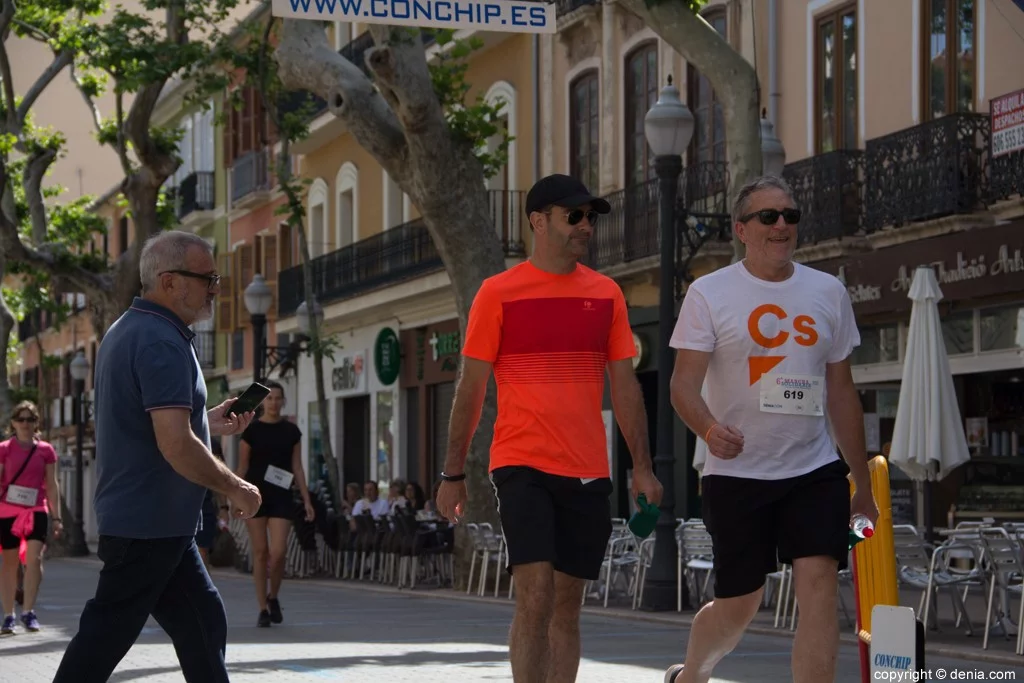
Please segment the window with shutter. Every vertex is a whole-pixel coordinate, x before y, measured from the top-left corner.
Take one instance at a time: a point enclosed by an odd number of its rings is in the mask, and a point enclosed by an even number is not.
[[[235,297],[233,271],[233,253],[223,253],[218,256],[218,272],[221,276],[220,289],[217,299],[217,306],[215,318],[216,332],[221,333],[231,333],[236,329],[235,318]]]
[[[276,253],[279,271],[289,268],[297,264],[292,255],[296,252],[293,248],[293,239],[291,227],[285,223],[280,223],[277,237],[277,249]]]
[[[262,244],[262,273],[273,296],[271,307],[266,316],[270,319],[276,319],[277,312],[279,263],[278,262],[278,235],[265,235],[260,237]]]
[[[255,273],[255,262],[254,245],[250,244],[239,245],[235,252],[235,264],[234,277],[236,308],[236,323],[238,327],[247,327],[250,322],[250,316],[244,304],[244,290],[250,284]]]

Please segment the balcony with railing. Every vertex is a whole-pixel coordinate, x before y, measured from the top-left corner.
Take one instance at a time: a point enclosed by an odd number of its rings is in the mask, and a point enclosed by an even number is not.
[[[231,191],[232,204],[238,204],[262,191],[268,191],[270,187],[270,171],[268,162],[271,155],[270,150],[265,148],[251,151],[235,159],[230,169]]]
[[[352,297],[380,287],[441,270],[443,264],[423,219],[416,219],[311,260],[315,295],[321,304]],[[526,221],[524,209],[525,192],[494,190],[489,192],[489,208],[506,255],[517,256],[525,254],[521,231]],[[293,314],[304,297],[303,267],[299,265],[281,271],[278,281],[278,314],[283,317]]]
[[[610,214],[600,217],[590,242],[589,253],[582,263],[599,270],[630,263],[659,254],[661,241],[659,216],[660,188],[658,178],[653,179],[609,194],[605,198],[611,206]],[[699,162],[684,169],[680,177],[677,197],[678,217],[684,224],[676,228],[679,245],[694,245],[721,232],[721,217],[728,213],[727,206],[728,170],[726,162]],[[682,239],[688,231],[696,231],[692,239]]]
[[[193,343],[200,366],[203,370],[215,368],[215,333],[211,330],[196,331]]]
[[[177,218],[182,220],[196,212],[210,211],[214,209],[215,193],[215,181],[213,172],[194,172],[185,178],[175,190],[175,206]]]
[[[798,245],[803,246],[812,245],[827,240],[837,240],[864,233],[863,193],[865,176],[864,153],[860,150],[835,150],[786,165],[783,176],[792,188],[796,204],[803,212],[798,234]]]
[[[990,120],[987,114],[957,113],[867,141],[864,157],[867,174],[864,202],[866,232],[871,233],[890,226],[898,228],[912,223],[932,220],[958,214],[969,214],[986,207],[989,202],[988,173],[990,169]]]
[[[992,157],[990,164],[990,199],[993,203],[1015,198],[1024,199],[1024,150],[1020,150],[1010,153]]]

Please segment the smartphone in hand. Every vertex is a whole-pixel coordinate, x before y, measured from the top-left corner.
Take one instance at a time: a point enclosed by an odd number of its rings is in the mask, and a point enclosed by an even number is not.
[[[235,402],[231,404],[227,411],[227,415],[236,415],[251,412],[256,410],[270,393],[270,389],[260,383],[254,382],[241,394]]]

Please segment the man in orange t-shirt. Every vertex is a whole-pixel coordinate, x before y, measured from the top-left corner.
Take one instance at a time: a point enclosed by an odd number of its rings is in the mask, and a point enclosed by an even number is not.
[[[462,467],[477,424],[492,368],[498,388],[498,413],[490,454],[490,470],[508,553],[508,570],[516,579],[516,611],[510,635],[510,656],[516,683],[575,680],[579,662],[579,615],[585,581],[598,578],[611,530],[609,494],[612,490],[602,412],[605,372],[609,375],[613,409],[633,456],[633,498],[642,493],[655,505],[661,501],[662,487],[652,472],[644,402],[631,362],[636,353],[623,294],[615,281],[577,263],[587,250],[598,216],[610,212],[608,201],[592,196],[582,182],[561,174],[540,179],[526,196],[526,211],[535,238],[532,258],[483,282],[471,307],[462,353],[464,357],[451,417],[447,458],[437,499],[439,513],[452,520],[458,517],[467,496]]]

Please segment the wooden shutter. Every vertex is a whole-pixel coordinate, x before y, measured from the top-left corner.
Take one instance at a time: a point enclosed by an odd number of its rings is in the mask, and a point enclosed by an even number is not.
[[[273,293],[272,305],[267,315],[269,319],[276,319],[277,314],[279,265],[278,260],[278,235],[264,235],[260,237],[262,245],[262,272],[266,280],[266,283]]]
[[[233,272],[235,283],[235,301],[240,302],[236,306],[236,323],[237,327],[249,326],[250,318],[248,311],[244,305],[244,290],[251,282],[255,273],[254,248],[253,244],[245,244],[238,247],[235,252],[235,268]]]
[[[215,332],[231,334],[236,329],[235,312],[235,301],[234,280],[232,276],[233,266],[233,253],[223,253],[218,256],[218,271],[221,276],[220,285],[220,291],[218,295],[216,304],[215,327]]]
[[[298,265],[293,255],[291,226],[286,223],[280,223],[277,237],[277,249],[276,253],[278,262],[278,267],[279,271]]]
[[[235,157],[234,153],[235,117],[236,113],[230,102],[230,93],[225,93],[223,104],[223,119],[222,126],[223,144],[224,164],[225,168],[231,168]]]

